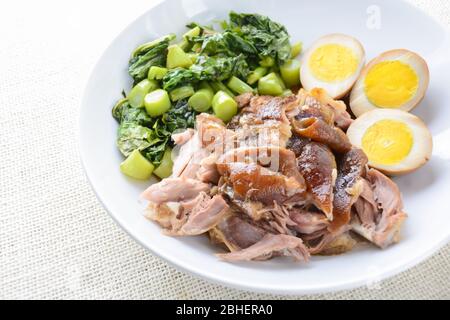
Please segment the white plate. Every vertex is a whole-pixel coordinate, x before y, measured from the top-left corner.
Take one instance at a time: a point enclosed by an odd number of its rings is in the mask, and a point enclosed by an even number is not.
[[[446,30],[423,12],[401,1],[361,0],[348,1],[250,0],[243,1],[203,0],[173,0],[161,3],[130,24],[113,42],[96,65],[87,86],[81,111],[80,126],[82,159],[89,179],[99,198],[115,220],[134,238],[155,254],[184,270],[209,280],[238,288],[281,294],[303,294],[345,289],[370,284],[404,270],[420,262],[448,242],[450,233],[450,89],[450,54],[449,37]],[[224,19],[230,10],[241,12],[255,12],[267,15],[286,26],[294,41],[301,40],[307,46],[321,35],[338,32],[353,35],[363,43],[369,60],[387,49],[406,48],[420,53],[430,63],[431,81],[426,98],[414,111],[431,129],[435,145],[432,159],[427,165],[415,173],[396,179],[403,193],[406,210],[409,214],[400,243],[385,250],[369,247],[338,256],[328,257],[314,257],[310,264],[300,264],[281,259],[262,262],[232,264],[219,261],[213,253],[219,250],[208,243],[206,237],[173,238],[162,235],[159,227],[142,216],[142,205],[138,200],[138,194],[149,184],[132,181],[119,172],[119,163],[123,160],[115,144],[117,124],[111,116],[111,108],[123,89],[129,89],[131,82],[126,71],[130,52],[138,45],[170,32],[183,33],[186,22],[195,21],[207,23],[214,19]]]

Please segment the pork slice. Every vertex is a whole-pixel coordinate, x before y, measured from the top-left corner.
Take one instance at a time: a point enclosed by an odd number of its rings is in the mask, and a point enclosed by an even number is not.
[[[217,195],[211,198],[207,194],[203,192],[196,199],[196,203],[189,214],[186,222],[182,225],[180,229],[175,231],[173,235],[183,236],[186,235],[198,235],[204,233],[213,228],[221,221],[228,212],[229,208],[228,205],[221,195]]]
[[[160,204],[150,203],[144,213],[145,217],[151,220],[156,222],[165,229],[170,230],[177,227],[182,225],[185,221],[185,216],[179,213],[178,207],[174,209],[169,206],[169,205],[164,203]]]
[[[262,239],[268,232],[236,214],[232,214],[223,219],[214,229],[213,232],[215,235],[216,242],[224,243],[230,251],[234,251],[247,248],[253,245]]]
[[[316,254],[320,254],[328,248],[344,234],[351,230],[350,224],[344,224],[337,227],[335,225],[335,229],[328,228],[320,230],[310,235],[302,236],[304,240],[308,242],[308,248],[310,253],[315,255]]]
[[[291,220],[296,223],[294,224],[293,229],[302,234],[313,234],[323,230],[326,230],[330,223],[327,218],[323,213],[310,211],[304,209],[298,208],[294,208],[289,211]]]
[[[315,142],[310,142],[303,147],[300,154],[297,158],[297,166],[306,183],[309,192],[311,193],[314,204],[325,213],[329,220],[333,220],[333,201],[334,195],[333,191],[337,174],[335,157],[328,147],[322,144]]]
[[[241,112],[230,121],[227,127],[236,131],[240,146],[253,146],[274,145],[284,147],[292,134],[289,120],[286,115],[286,110],[292,109],[297,103],[297,96],[286,97],[254,96],[245,95],[237,99],[244,107]]]
[[[245,163],[255,163],[271,170],[275,172],[279,172],[286,176],[295,178],[300,184],[306,183],[297,168],[297,163],[295,155],[293,151],[277,146],[259,146],[257,147],[241,147],[229,151],[220,157],[217,162],[222,163],[240,162]]]
[[[371,186],[369,182],[365,179],[361,179],[362,185],[362,191],[359,197],[355,203],[354,207],[360,222],[363,225],[370,228],[374,227],[377,219],[378,213],[378,206],[375,200],[375,196]]]
[[[274,120],[264,120],[266,121],[240,125],[234,129],[236,142],[239,147],[252,146],[277,146],[284,147],[292,134],[290,125]]]
[[[317,254],[330,256],[328,255],[335,255],[342,254],[346,252],[351,251],[357,243],[355,239],[353,239],[349,232],[345,232],[338,236],[337,236],[333,239],[327,244],[323,246],[323,247]]]
[[[203,182],[212,183],[215,185],[217,185],[220,178],[219,171],[218,173],[217,166],[217,156],[214,154],[210,154],[210,155],[204,158],[200,161],[200,165],[196,173],[197,179],[198,179]]]
[[[317,110],[316,112],[309,110],[312,116],[322,118],[326,122],[330,124],[334,123],[336,126],[345,131],[353,121],[350,115],[347,111],[347,107],[343,101],[335,100],[328,95],[324,89],[319,88],[315,88],[308,92],[303,89],[299,91],[298,95],[301,107],[304,106]]]
[[[193,154],[191,158],[182,172],[180,176],[181,177],[185,178],[198,179],[199,173],[201,174],[206,172],[200,171],[207,169],[205,160],[207,158],[211,155],[209,151],[203,148],[202,148],[200,149],[199,149]],[[199,179],[204,182],[209,182],[205,176],[205,180]],[[202,168],[202,163],[204,164],[203,169]]]
[[[368,160],[363,151],[357,148],[353,148],[342,156],[339,160],[338,165],[338,171],[334,189],[333,208],[333,220],[330,229],[334,231],[349,223],[351,215],[351,207],[357,200],[362,191],[363,186],[362,180]]]
[[[255,115],[256,119],[260,121],[269,120],[275,120],[289,124],[289,120],[286,116],[286,110],[292,109],[298,102],[298,98],[296,96],[292,95],[293,96],[285,97],[259,96],[255,96],[251,99],[249,105],[242,111],[245,113],[250,113]]]
[[[304,194],[305,190],[305,186],[297,181],[295,177],[287,177],[283,175],[264,168],[254,163],[247,163],[234,162],[230,163],[217,163],[219,173],[224,177],[227,184],[233,188],[233,196],[240,200],[249,199],[271,205],[274,201],[282,203],[299,194]]]
[[[373,186],[373,190],[376,201],[379,203],[382,210],[381,220],[390,216],[396,212],[403,210],[403,203],[400,191],[397,185],[389,178],[379,171],[375,169],[370,169],[367,173],[367,177]],[[384,221],[376,221],[381,223]]]
[[[254,96],[254,94],[249,92],[250,93],[245,93],[240,95],[236,97],[235,98],[236,102],[238,103],[238,107],[241,108],[247,107],[250,103],[251,100]]]
[[[140,196],[151,202],[156,204],[160,204],[168,202],[178,202],[188,200],[194,198],[200,194],[200,192],[208,192],[210,188],[209,184],[204,183],[198,180],[191,179],[187,178],[167,178],[157,183],[152,185],[145,190]]]
[[[370,182],[372,186],[373,194],[374,199],[378,205],[378,210],[371,209],[370,214],[365,211],[366,207],[355,206],[355,210],[359,219],[352,220],[352,226],[353,230],[369,240],[381,248],[385,248],[391,244],[399,241],[401,227],[407,217],[403,210],[403,205],[400,192],[398,186],[389,178],[377,170],[371,168],[367,173],[367,178]]]
[[[314,141],[322,143],[327,145],[334,151],[340,153],[344,153],[349,151],[352,147],[352,145],[349,140],[345,133],[339,128],[328,124],[320,118],[311,117],[309,118],[295,119],[291,119],[292,129],[298,134],[303,137],[308,138]]]
[[[195,132],[188,141],[182,144],[180,148],[175,149],[174,155],[175,157],[171,177],[175,178],[177,177],[181,177],[184,171],[188,165],[192,160],[195,154],[199,152],[202,148],[198,134]]]
[[[181,132],[174,133],[171,137],[175,144],[180,146],[184,144],[191,139],[195,132],[194,129],[190,128],[187,129]]]
[[[268,219],[270,216],[268,211],[264,210],[265,206],[264,204],[258,201],[254,201],[247,199],[242,200],[233,198],[224,190],[224,191],[228,196],[230,200],[229,200],[233,205],[236,210],[243,213],[248,216],[251,220],[255,221],[259,221],[263,219]]]
[[[222,120],[210,114],[202,113],[196,117],[196,129],[198,133],[201,144],[201,147],[206,149],[211,153],[222,154],[229,146],[229,144],[234,144],[234,132],[226,128]]]
[[[309,261],[309,253],[303,242],[300,238],[288,235],[282,235],[266,234],[261,240],[245,249],[223,254],[216,254],[219,258],[225,261],[231,262],[269,259],[275,255],[289,256],[298,261]]]

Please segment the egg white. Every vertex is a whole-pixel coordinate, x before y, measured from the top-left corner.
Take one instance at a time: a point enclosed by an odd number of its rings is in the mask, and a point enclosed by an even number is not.
[[[415,170],[424,165],[431,157],[433,143],[431,133],[420,118],[405,111],[393,109],[376,109],[365,113],[355,120],[350,126],[347,131],[347,135],[350,141],[353,145],[362,149],[362,140],[367,130],[373,125],[379,121],[384,120],[393,120],[402,122],[410,128],[413,138],[413,145],[408,155],[398,163],[390,165],[386,165],[372,162],[369,158],[369,166],[377,169],[387,174],[396,175],[404,174]]]
[[[366,67],[362,70],[361,74],[352,90],[350,97],[350,107],[354,115],[357,117],[368,111],[376,109],[383,109],[373,104],[368,98],[365,92],[364,85],[364,81],[368,72],[377,64],[384,61],[400,61],[410,66],[417,74],[419,81],[418,87],[416,93],[408,102],[397,108],[391,108],[394,109],[408,111],[412,110],[423,98],[428,87],[429,81],[429,70],[426,61],[417,54],[405,49],[397,49],[389,51],[383,53],[369,62]]]
[[[363,47],[358,40],[350,36],[342,34],[329,34],[318,39],[304,54],[301,58],[300,78],[303,88],[310,91],[314,88],[323,88],[333,99],[337,99],[341,98],[347,94],[355,83],[361,72],[365,62],[365,52]],[[336,44],[344,46],[350,49],[358,60],[358,66],[354,73],[346,79],[335,82],[327,82],[316,78],[309,67],[309,61],[311,56],[317,48],[329,44]]]

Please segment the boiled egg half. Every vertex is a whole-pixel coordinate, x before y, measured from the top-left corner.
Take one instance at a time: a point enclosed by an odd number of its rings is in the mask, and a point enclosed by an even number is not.
[[[365,62],[365,52],[360,42],[354,38],[350,36],[342,34],[330,34],[320,38],[306,51],[301,60],[300,78],[302,86],[309,92],[314,88],[323,88],[332,98],[337,99],[342,97],[348,93],[355,83],[360,74]]]
[[[401,49],[386,52],[373,59],[363,70],[352,91],[350,97],[350,107],[355,116],[358,117],[365,112],[376,109],[383,108],[396,109],[409,111],[415,107],[423,98],[428,87],[429,81],[429,70],[427,64],[424,59],[417,54],[408,50]]]
[[[405,111],[392,109],[376,109],[365,113],[355,120],[348,129],[347,136],[353,145],[362,149],[368,157],[370,166],[379,170],[387,174],[395,175],[407,173],[415,170],[423,165],[430,159],[432,151],[432,137],[430,132],[422,121],[416,116]]]

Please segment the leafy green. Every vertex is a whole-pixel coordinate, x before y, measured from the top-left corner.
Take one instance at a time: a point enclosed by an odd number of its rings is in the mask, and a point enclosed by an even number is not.
[[[188,69],[177,68],[170,70],[163,78],[164,89],[170,91],[178,87],[186,85],[194,85],[201,81],[222,81],[231,77],[236,76],[242,78],[246,78],[250,72],[244,55],[241,54],[234,57],[221,56],[219,55],[212,57],[200,55],[197,59],[196,63]]]
[[[123,155],[127,157],[132,152],[137,149],[141,151],[146,149],[151,145],[152,135],[153,133],[151,129],[142,126],[136,123],[130,122],[125,122],[120,124],[118,131],[117,145],[120,151]]]
[[[166,62],[167,50],[171,37],[166,37],[158,41],[155,41],[145,45],[140,46],[133,54],[133,56],[129,62],[129,73],[136,83],[146,78],[149,70],[151,66],[165,66]]]
[[[187,100],[180,100],[171,110],[162,116],[162,121],[164,124],[167,131],[173,132],[177,129],[193,128],[195,124],[195,116],[198,114],[188,105]]]
[[[125,98],[121,99],[115,104],[115,105],[112,110],[112,115],[120,124],[121,120],[121,117],[122,111],[125,105],[128,104],[128,100]]]
[[[202,43],[201,52],[202,54],[206,54],[210,56],[218,54],[223,54],[232,57],[240,54],[244,54],[252,58],[258,56],[258,52],[254,45],[250,42],[243,39],[240,35],[234,32],[227,30],[222,33],[208,34],[201,36],[192,38],[193,43]]]
[[[127,99],[121,99],[116,105],[113,109],[113,116],[119,123],[128,122],[132,122],[144,126],[150,126],[153,122],[152,118],[147,114],[144,108],[134,108],[129,104]]]
[[[144,108],[134,108],[125,99],[121,99],[113,110],[113,115],[120,123],[117,134],[117,145],[120,151],[124,156],[128,156],[133,151],[137,149],[141,151],[144,156],[155,165],[159,165],[167,146],[172,146],[171,136],[174,131],[178,129],[193,128],[195,123],[195,117],[197,113],[188,105],[186,100],[181,100],[162,116],[157,118],[152,118],[146,113]]]
[[[279,65],[283,64],[290,56],[291,46],[289,40],[289,35],[285,27],[278,23],[273,21],[268,17],[256,14],[239,14],[232,11],[229,16],[230,20],[229,28],[241,36],[245,40],[252,44],[257,50],[261,58],[266,57],[271,57],[277,61]]]
[[[289,35],[284,26],[271,20],[267,17],[256,14],[241,14],[230,12],[229,21],[220,22],[223,32],[214,31],[213,27],[190,23],[188,28],[200,27],[200,35],[185,37],[183,48],[195,62],[188,68],[177,68],[169,70],[163,78],[157,84],[168,92],[186,85],[197,87],[201,81],[211,84],[218,90],[229,90],[222,82],[234,76],[243,80],[247,78],[251,70],[264,66],[276,69],[290,57],[291,47],[289,41]],[[112,108],[112,115],[119,123],[117,134],[117,144],[120,151],[124,156],[128,156],[133,151],[137,149],[150,161],[157,167],[160,163],[166,149],[174,144],[170,138],[174,131],[194,127],[196,113],[188,104],[186,99],[181,100],[172,106],[170,110],[159,117],[150,117],[144,108],[136,108],[130,105],[124,93],[124,97]],[[168,46],[175,36],[171,34],[159,39],[140,45],[133,51],[129,64],[128,70],[135,83],[147,78],[149,69],[153,66],[162,67],[166,65]]]
[[[185,85],[197,82],[196,76],[191,70],[187,69],[179,68],[170,69],[162,79],[163,85],[163,90],[171,91],[176,88]]]
[[[152,128],[154,133],[152,146],[145,150],[144,154],[153,164],[158,165],[160,164],[166,148],[173,145],[171,138],[172,133],[176,130],[180,130],[188,128],[193,128],[195,124],[195,118],[197,114],[188,104],[186,100],[180,100],[171,109],[155,122]]]
[[[232,57],[217,56],[213,57],[203,56],[199,56],[196,63],[190,69],[196,76],[198,80],[217,81],[222,81],[231,77],[234,75],[244,78],[248,76],[249,70],[247,63],[243,54],[239,54],[239,55]]]

